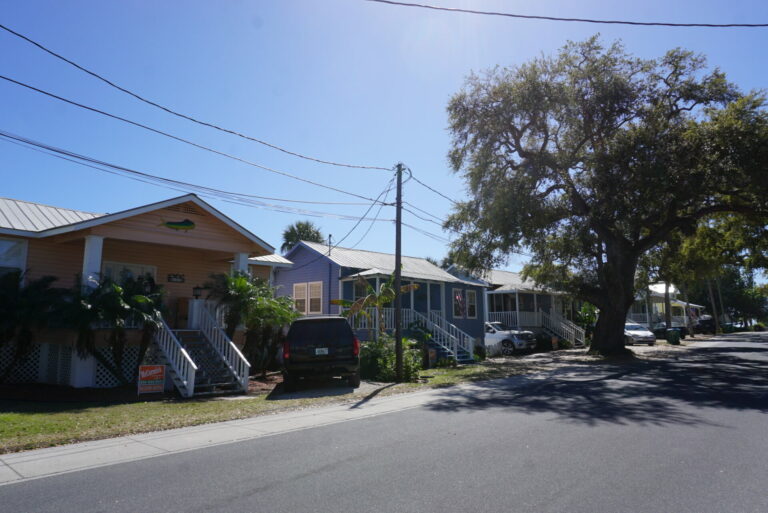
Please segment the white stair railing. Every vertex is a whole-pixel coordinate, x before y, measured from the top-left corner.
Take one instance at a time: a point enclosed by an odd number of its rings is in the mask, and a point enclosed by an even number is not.
[[[226,363],[229,369],[235,376],[243,392],[248,392],[250,364],[238,348],[229,338],[224,331],[216,321],[214,316],[215,312],[215,307],[209,306],[198,310],[198,328],[218,354]]]
[[[155,333],[154,340],[170,366],[170,371],[175,377],[174,381],[182,396],[186,398],[194,396],[195,376],[198,368],[194,362],[173,333],[163,319],[161,325]]]
[[[569,341],[575,345],[584,345],[585,341],[585,333],[583,329],[574,323],[568,320],[556,313],[548,313],[539,311],[543,327],[556,335]]]
[[[460,348],[467,352],[470,358],[474,358],[474,338],[453,324],[449,322],[443,317],[441,315],[434,312],[430,312],[429,320],[435,325],[457,339]]]

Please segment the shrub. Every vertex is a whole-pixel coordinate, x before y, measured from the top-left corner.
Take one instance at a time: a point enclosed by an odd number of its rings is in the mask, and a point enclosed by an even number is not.
[[[753,331],[760,332],[765,331],[765,325],[761,323],[755,323],[753,326]]]
[[[571,349],[574,347],[572,343],[568,340],[567,339],[559,338],[558,341],[558,349]]]
[[[487,356],[486,354],[486,350],[485,346],[482,345],[478,343],[479,344],[475,344],[474,349],[474,357],[476,361],[481,361],[485,360]]]
[[[396,359],[394,338],[387,336],[381,335],[378,341],[371,341],[361,344],[361,378],[385,382],[395,382],[395,365]],[[403,340],[403,381],[414,381],[418,380],[418,374],[422,367],[422,357],[418,342],[410,340]]]

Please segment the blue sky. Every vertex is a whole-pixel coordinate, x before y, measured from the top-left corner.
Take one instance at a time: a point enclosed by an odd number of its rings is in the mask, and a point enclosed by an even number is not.
[[[541,54],[550,54],[569,40],[582,40],[599,31],[605,40],[622,39],[629,51],[643,57],[656,57],[677,45],[703,54],[745,90],[766,87],[768,29],[675,29],[514,20],[393,7],[359,0],[127,1],[25,1],[0,4],[0,22],[128,88],[179,111],[323,159],[389,167],[402,160],[418,178],[456,199],[466,196],[460,176],[451,173],[446,157],[450,144],[445,106],[471,71],[518,64]],[[357,201],[351,198],[253,168],[58,102],[4,82],[0,84],[0,129],[121,165],[175,179],[252,194],[319,201]],[[2,31],[0,35],[0,74],[178,135],[258,163],[369,197],[378,195],[390,178],[390,173],[329,167],[300,160],[264,147],[184,121],[134,100]],[[180,193],[92,170],[0,141],[1,196],[96,212],[112,212],[171,197]],[[479,0],[428,1],[432,4],[543,15],[682,22],[768,22],[768,1],[535,2]],[[350,221],[287,214],[211,200],[213,204],[277,248],[284,228],[293,221],[309,218],[337,240],[353,226]],[[403,199],[442,218],[450,211],[449,202],[411,181],[406,186]],[[404,254],[442,258],[447,246],[404,227]],[[390,252],[394,248],[394,225],[378,221],[358,248]],[[314,205],[305,208],[360,216],[367,207]],[[446,237],[439,227],[405,214],[405,222]],[[369,227],[363,222],[342,245],[355,244]],[[518,270],[522,260],[513,257],[507,267]],[[393,219],[393,208],[384,208],[381,218]]]

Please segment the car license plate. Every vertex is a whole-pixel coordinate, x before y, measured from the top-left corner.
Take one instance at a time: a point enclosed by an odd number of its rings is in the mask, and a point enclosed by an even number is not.
[[[315,350],[315,354],[318,355],[328,355],[328,348],[316,348]]]

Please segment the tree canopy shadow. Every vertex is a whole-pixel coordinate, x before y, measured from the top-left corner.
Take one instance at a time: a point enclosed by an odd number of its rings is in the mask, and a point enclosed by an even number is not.
[[[435,411],[464,411],[498,409],[503,408],[525,413],[553,413],[561,420],[589,425],[601,423],[655,425],[698,425],[709,423],[686,407],[749,410],[768,413],[768,362],[735,356],[733,352],[768,357],[768,347],[755,346],[750,348],[716,347],[694,348],[676,359],[638,361],[623,365],[601,368],[594,365],[577,365],[561,369],[545,379],[524,376],[480,384],[473,387],[447,390],[427,407]]]

